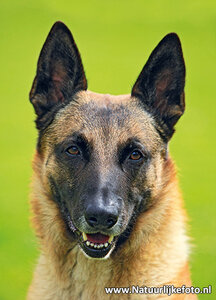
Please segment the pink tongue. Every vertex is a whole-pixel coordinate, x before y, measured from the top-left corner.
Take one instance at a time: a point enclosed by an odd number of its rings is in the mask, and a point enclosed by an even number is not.
[[[109,238],[109,236],[98,233],[94,234],[86,234],[87,236],[88,241],[92,242],[93,243],[104,243],[108,242]]]

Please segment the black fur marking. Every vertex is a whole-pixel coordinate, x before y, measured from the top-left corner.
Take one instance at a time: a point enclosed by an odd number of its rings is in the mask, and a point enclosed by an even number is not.
[[[73,132],[72,135],[68,136],[64,141],[60,143],[55,145],[54,153],[56,154],[56,157],[62,159],[62,155],[65,154],[67,148],[68,148],[75,145],[76,146],[77,146],[80,151],[81,155],[85,160],[87,162],[91,161],[90,160],[90,156],[92,148],[93,147],[91,141],[88,141],[85,136],[81,133],[77,132]],[[67,158],[70,160],[73,158],[69,157]]]
[[[135,223],[137,219],[138,215],[134,213],[131,218],[129,222],[125,231],[119,236],[117,240],[115,249],[113,250],[113,254],[117,251],[119,247],[125,243],[129,238],[133,230]]]
[[[104,128],[104,133],[106,138],[107,134],[107,132],[109,127],[113,126],[121,127],[119,128],[124,127],[127,122],[128,118],[131,116],[131,112],[128,108],[123,105],[120,105],[116,106],[112,105],[105,107],[101,107],[96,104],[94,100],[93,100],[80,106],[79,110],[83,113],[83,116],[88,124],[88,128]]]
[[[132,90],[132,96],[137,97],[144,109],[154,117],[159,126],[158,131],[164,140],[169,140],[174,132],[174,126],[184,111],[185,106],[184,99],[185,71],[185,66],[180,41],[177,35],[173,33],[166,35],[154,50],[150,56],[146,64],[140,74]]]
[[[118,146],[118,152],[119,160],[121,164],[125,161],[132,151],[136,150],[137,148],[138,150],[140,149],[142,153],[143,154],[145,159],[150,159],[151,157],[151,153],[140,143],[138,139],[134,138],[129,138],[125,143]]]
[[[69,29],[61,22],[57,22],[53,26],[45,42],[40,54],[37,67],[37,72],[30,94],[30,100],[34,107],[37,116],[36,125],[39,130],[47,124],[52,117],[53,107],[59,108],[63,102],[68,103],[76,92],[87,89],[87,83],[79,52]]]
[[[137,203],[136,208],[135,206],[134,211],[130,220],[125,231],[119,236],[117,241],[116,246],[113,252],[114,253],[117,251],[118,247],[119,247],[125,243],[129,238],[134,228],[135,222],[136,224],[137,219],[140,215],[142,213],[147,210],[147,206],[146,205],[151,196],[151,191],[149,190],[147,190],[142,194],[141,199],[141,203]],[[132,196],[129,197],[133,198]]]
[[[49,178],[50,187],[53,195],[53,199],[60,207],[61,203],[61,196],[56,183],[53,177],[53,176],[50,175]]]
[[[52,200],[58,205],[60,212],[65,224],[66,224],[67,231],[69,234],[70,237],[72,232],[72,236],[73,234],[78,233],[76,228],[73,224],[71,220],[70,214],[65,201],[63,201],[61,194],[61,193],[58,188],[57,184],[54,179],[50,174],[49,179],[50,187],[53,195]]]

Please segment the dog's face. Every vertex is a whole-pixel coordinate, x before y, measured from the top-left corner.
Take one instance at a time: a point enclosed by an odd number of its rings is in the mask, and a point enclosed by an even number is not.
[[[94,258],[105,258],[129,236],[138,215],[148,209],[159,195],[163,185],[163,170],[167,156],[167,143],[174,131],[173,127],[184,111],[184,84],[185,70],[179,38],[174,34],[167,35],[154,50],[133,87],[131,95],[119,96],[101,95],[87,91],[87,83],[79,53],[70,32],[64,24],[58,22],[53,27],[45,43],[40,55],[37,72],[30,95],[30,99],[34,106],[37,116],[36,124],[39,131],[38,152],[43,163],[42,169],[43,185],[50,197],[57,205],[73,240],[76,239],[84,253],[88,256]]]

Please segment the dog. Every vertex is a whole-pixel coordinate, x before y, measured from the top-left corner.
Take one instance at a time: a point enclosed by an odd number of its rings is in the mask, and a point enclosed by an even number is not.
[[[176,177],[175,167],[168,151],[168,144],[174,132],[175,125],[184,112],[185,106],[184,96],[185,76],[185,67],[180,40],[174,32],[165,36],[153,51],[137,79],[130,94],[117,96],[95,93],[87,90],[87,81],[79,52],[69,29],[62,22],[57,22],[53,26],[42,48],[38,62],[37,71],[30,94],[30,100],[37,116],[36,125],[39,134],[36,151],[33,162],[33,176],[31,206],[33,213],[33,224],[39,241],[41,253],[28,294],[28,300],[127,299],[198,299],[192,294],[177,295],[133,293],[110,294],[106,292],[106,287],[162,287],[169,284],[178,287],[191,285],[190,274],[188,263],[189,245],[186,229],[187,217]]]

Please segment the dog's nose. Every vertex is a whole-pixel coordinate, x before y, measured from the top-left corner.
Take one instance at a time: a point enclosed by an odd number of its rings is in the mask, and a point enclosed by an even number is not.
[[[85,215],[86,222],[92,227],[99,230],[100,229],[108,229],[114,226],[116,223],[118,219],[118,212],[116,208],[114,207],[101,207],[103,208],[96,207],[92,205],[89,205],[86,210]]]

